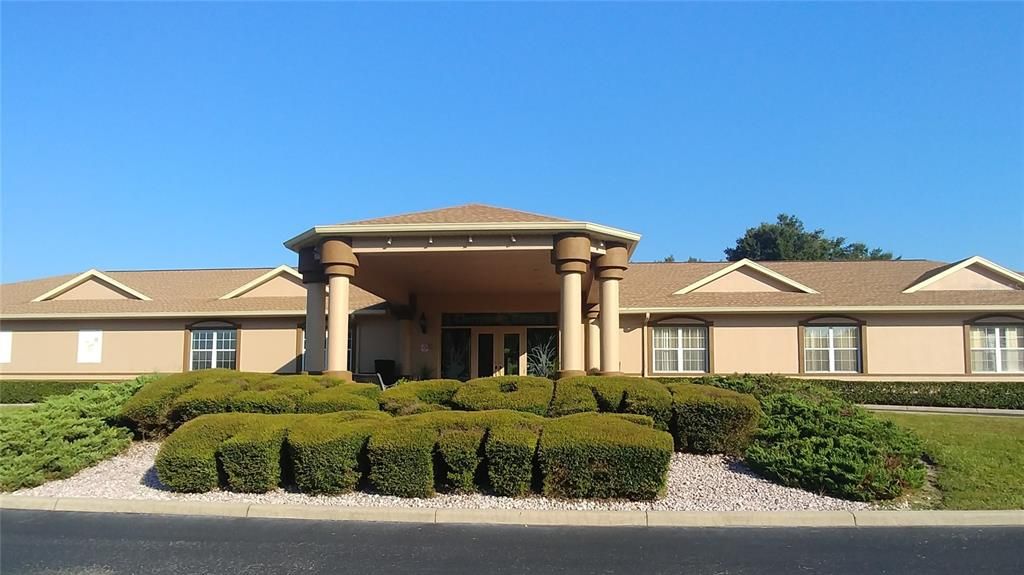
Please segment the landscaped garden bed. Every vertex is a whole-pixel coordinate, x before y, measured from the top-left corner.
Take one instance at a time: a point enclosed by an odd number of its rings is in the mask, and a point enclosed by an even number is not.
[[[715,377],[670,384],[633,377],[581,377],[555,381],[523,377],[484,378],[466,383],[442,380],[403,383],[382,393],[373,386],[309,376],[277,376],[216,370],[161,377],[99,419],[110,432],[95,432],[106,439],[92,463],[125,449],[128,426],[141,439],[167,437],[162,443],[145,441],[79,475],[18,493],[100,497],[105,490],[118,497],[331,503],[347,505],[390,505],[589,509],[846,509],[899,497],[923,484],[922,444],[910,433],[843,400],[818,384],[764,376]],[[38,481],[66,477],[87,463],[36,476]],[[12,429],[0,418],[0,435]]]

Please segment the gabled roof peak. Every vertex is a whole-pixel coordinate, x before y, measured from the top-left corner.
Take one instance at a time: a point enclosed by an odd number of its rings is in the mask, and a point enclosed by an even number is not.
[[[685,287],[675,291],[673,295],[680,295],[687,294],[741,269],[749,269],[796,290],[808,294],[817,294],[816,290],[770,269],[752,260],[744,258],[698,280]]]
[[[279,276],[289,276],[301,280],[302,276],[294,269],[287,265],[281,265],[273,269],[234,289],[223,295],[218,299],[225,300],[235,298],[247,293]]]
[[[116,289],[136,299],[146,301],[151,301],[151,298],[143,293],[123,283],[116,280],[96,269],[92,268],[51,289],[31,300],[33,302],[40,302],[53,299],[91,280],[100,282]]]
[[[1024,289],[1024,276],[1018,273],[997,264],[979,255],[975,255],[964,259],[937,270],[933,273],[927,274],[902,291],[906,294],[912,293],[925,289],[969,267],[978,266],[1016,286],[1015,290]]]

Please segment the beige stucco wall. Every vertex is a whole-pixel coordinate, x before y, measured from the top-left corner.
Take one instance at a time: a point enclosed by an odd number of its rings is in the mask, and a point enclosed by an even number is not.
[[[620,319],[620,369],[624,374],[639,375],[643,372],[644,352],[645,344],[644,340],[645,336],[643,326],[643,316],[633,315],[622,315]]]
[[[357,315],[353,321],[355,328],[355,342],[353,365],[349,367],[355,372],[374,372],[374,364],[376,359],[389,359],[399,362],[399,341],[398,322],[393,316],[381,315]]]
[[[954,315],[882,315],[866,316],[866,349],[869,374],[965,374],[964,332],[963,323],[969,317]]]
[[[297,343],[299,318],[269,318],[265,319],[244,319],[238,322],[241,326],[240,339],[240,352],[238,358],[238,368],[243,371],[278,373],[296,373],[296,366],[301,350],[301,340]]]
[[[783,316],[719,316],[713,318],[713,362],[715,371],[719,373],[795,373],[799,371],[798,360],[799,356],[797,330],[798,318]]]
[[[794,292],[798,290],[767,275],[748,269],[741,268],[733,271],[704,285],[693,290],[694,293],[709,292]]]
[[[185,328],[196,320],[174,319],[138,319],[134,320],[95,320],[1,321],[0,330],[12,332],[11,363],[0,364],[0,379],[39,378],[69,379],[80,378],[113,379],[148,373],[174,373],[183,370],[186,341]],[[296,357],[296,329],[302,318],[237,319],[241,327],[240,340],[239,369],[251,371],[294,373]],[[99,330],[103,331],[101,363],[77,363],[78,334],[79,330]]]
[[[1008,284],[1006,278],[976,264],[967,267],[924,287],[920,291],[957,290],[1010,290],[1015,289],[1012,284]]]
[[[3,321],[0,329],[12,332],[11,363],[0,364],[0,378],[32,378],[41,376],[60,378],[91,377],[110,378],[156,372],[181,372],[184,352],[184,322],[179,320],[104,320],[96,321]],[[103,330],[101,363],[81,364],[77,363],[78,330]]]
[[[54,300],[104,300],[113,299],[117,300],[130,299],[138,299],[134,297],[95,279],[90,279],[67,291],[52,298]]]

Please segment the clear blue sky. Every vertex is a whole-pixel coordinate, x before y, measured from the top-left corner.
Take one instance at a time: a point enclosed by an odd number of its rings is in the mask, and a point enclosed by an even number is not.
[[[905,257],[953,260],[977,253],[1019,270],[1024,259],[1024,4],[599,4],[595,5],[137,4],[3,4],[2,11],[2,281],[99,269],[271,266],[296,260],[280,242],[314,225],[477,201],[603,223],[645,234],[635,260],[694,257],[717,260],[745,229],[787,211],[828,232],[892,250]]]

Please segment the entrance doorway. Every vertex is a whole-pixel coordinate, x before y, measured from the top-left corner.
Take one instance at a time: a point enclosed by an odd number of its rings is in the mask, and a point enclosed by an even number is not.
[[[525,352],[523,344],[525,337],[525,328],[475,328],[473,337],[476,344],[476,350],[472,370],[475,377],[486,377],[508,375],[525,375]]]

